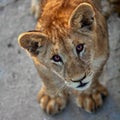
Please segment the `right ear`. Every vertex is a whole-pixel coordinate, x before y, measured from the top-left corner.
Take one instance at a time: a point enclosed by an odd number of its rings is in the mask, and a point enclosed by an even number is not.
[[[80,3],[73,11],[71,15],[69,20],[69,24],[72,29],[76,31],[80,31],[85,32],[93,31],[93,30],[95,27],[95,11],[92,5],[88,3],[84,2],[85,3]]]
[[[26,32],[19,35],[18,39],[19,45],[25,49],[30,53],[33,55],[38,55],[40,51],[40,48],[43,47],[47,40],[47,36],[37,31],[28,31],[30,32]]]

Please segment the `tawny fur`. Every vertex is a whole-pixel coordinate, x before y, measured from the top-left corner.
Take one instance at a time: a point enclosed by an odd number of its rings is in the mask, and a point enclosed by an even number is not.
[[[36,14],[35,17],[39,19],[36,26],[36,30],[31,31],[23,33],[19,36],[19,44],[30,53],[39,74],[42,80],[43,85],[38,95],[38,101],[43,110],[50,114],[55,114],[59,112],[65,108],[68,100],[68,95],[70,91],[75,95],[77,106],[83,108],[90,113],[94,111],[103,104],[102,96],[107,96],[108,93],[105,87],[99,83],[98,79],[108,58],[109,53],[108,38],[108,34],[107,27],[105,19],[101,13],[100,9],[96,7],[98,3],[94,1],[90,0],[43,0],[41,4],[38,0],[34,0],[32,4],[32,12]],[[84,44],[84,48],[82,52],[78,54],[76,51],[76,46],[80,44]],[[63,61],[60,62],[56,62],[52,59],[54,55],[59,55]],[[87,82],[89,84],[88,87],[77,87],[81,82],[83,78],[83,82]]]

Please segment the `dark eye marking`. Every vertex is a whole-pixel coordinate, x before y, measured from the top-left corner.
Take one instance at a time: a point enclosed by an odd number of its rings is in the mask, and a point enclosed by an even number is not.
[[[84,44],[79,44],[76,46],[76,50],[78,54],[83,51],[84,47]]]
[[[58,55],[54,55],[51,59],[55,62],[62,62],[62,60],[60,56]]]

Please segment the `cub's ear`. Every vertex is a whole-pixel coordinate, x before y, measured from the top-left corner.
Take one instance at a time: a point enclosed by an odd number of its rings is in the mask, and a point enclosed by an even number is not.
[[[19,45],[25,49],[30,53],[32,54],[30,55],[38,55],[41,49],[39,48],[42,48],[46,42],[47,40],[47,36],[39,32],[33,31],[29,31],[31,32],[26,32],[21,34],[18,38]]]
[[[80,3],[82,4],[78,5],[77,9],[76,7],[75,9],[72,13],[70,19],[69,18],[69,22],[70,28],[71,26],[73,30],[78,31],[86,32],[91,31],[94,29],[95,25],[95,12],[91,4],[87,3]]]

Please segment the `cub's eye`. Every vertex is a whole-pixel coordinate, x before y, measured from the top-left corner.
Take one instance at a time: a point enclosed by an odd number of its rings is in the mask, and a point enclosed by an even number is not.
[[[58,62],[62,62],[62,60],[60,56],[58,55],[54,55],[52,58],[53,61]]]
[[[83,51],[84,47],[84,44],[79,44],[76,46],[76,50],[78,54]]]

